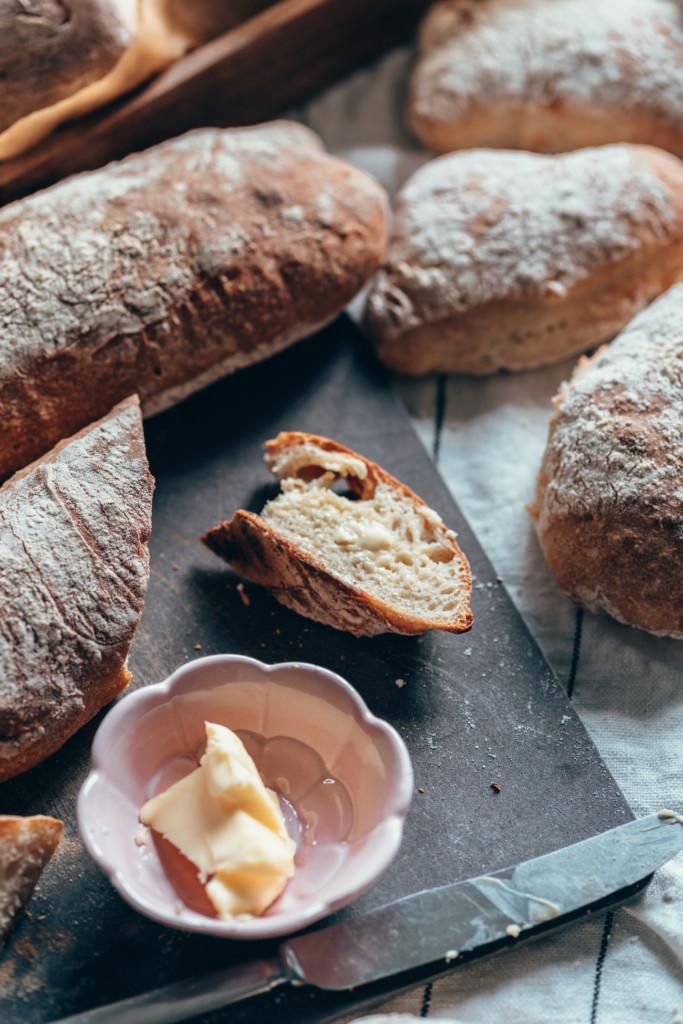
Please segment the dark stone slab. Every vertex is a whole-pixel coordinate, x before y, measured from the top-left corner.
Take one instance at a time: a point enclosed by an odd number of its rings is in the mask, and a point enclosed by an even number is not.
[[[228,379],[147,424],[149,459],[157,479],[150,588],[130,662],[137,687],[158,681],[186,659],[216,652],[244,653],[267,661],[304,660],[322,664],[350,679],[376,713],[388,718],[402,733],[413,757],[417,787],[401,853],[383,879],[348,912],[354,913],[426,887],[440,885],[538,855],[631,819],[630,809],[413,430],[382,372],[371,362],[348,319],[342,319],[321,334],[265,364]],[[241,505],[258,510],[274,490],[261,459],[260,445],[282,428],[327,434],[374,458],[426,499],[456,529],[476,575],[473,632],[460,636],[435,634],[416,639],[389,636],[361,641],[297,617],[248,583],[249,606],[243,604],[230,571],[197,541],[200,534]],[[240,945],[163,929],[130,910],[86,856],[75,831],[75,798],[86,771],[96,720],[42,766],[0,788],[0,809],[6,813],[53,813],[67,822],[67,840],[0,960],[0,1019],[6,1024],[37,1024],[272,950],[265,945]],[[250,1020],[293,1019],[281,997],[270,997]],[[234,1010],[223,1019],[246,1020],[249,1014]],[[296,1017],[307,1016],[300,998]]]

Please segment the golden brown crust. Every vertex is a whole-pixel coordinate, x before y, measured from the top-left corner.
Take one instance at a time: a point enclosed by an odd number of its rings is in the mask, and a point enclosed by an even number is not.
[[[118,696],[129,684],[132,677],[128,667],[124,666],[102,679],[94,679],[83,694],[83,703],[81,708],[67,717],[57,719],[51,723],[49,729],[38,731],[31,740],[26,733],[15,738],[3,740],[0,761],[0,783],[22,774],[48,758],[59,749],[104,707]]]
[[[610,340],[640,309],[683,276],[683,164],[670,154],[642,146],[610,146],[552,157],[528,153],[479,150],[447,156],[427,164],[407,182],[399,197],[387,258],[369,295],[366,318],[382,361],[395,371],[412,375],[432,372],[487,374],[502,370],[525,370],[557,362]]]
[[[593,612],[602,610],[625,623],[657,634],[683,638],[683,493],[680,486],[683,455],[683,284],[673,287],[632,321],[613,343],[582,362],[557,396],[531,512],[545,558],[561,589]]]
[[[407,614],[359,588],[348,584],[329,571],[322,562],[284,537],[256,514],[238,509],[231,519],[216,526],[201,538],[204,543],[242,575],[258,584],[269,588],[278,601],[300,614],[357,636],[371,636],[389,632],[412,635],[435,629],[452,632],[464,632],[472,628],[473,618],[470,608],[465,606],[457,615],[439,619]],[[428,507],[414,492],[375,463],[333,440],[304,432],[283,432],[266,444],[267,459],[271,460],[300,446],[311,444],[328,452],[340,453],[362,463],[366,469],[365,477],[348,477],[349,485],[363,498],[371,498],[379,480],[398,491],[417,506]],[[471,571],[453,535],[443,527],[444,541],[450,547],[462,573],[463,589],[471,590]],[[309,477],[304,466],[298,475]]]
[[[24,817],[0,814],[0,941],[4,938],[18,915],[29,900],[42,871],[57,847],[63,835],[63,823],[51,817],[39,815]]]
[[[305,336],[340,312],[378,267],[385,244],[385,200],[382,188],[365,174],[325,153],[317,137],[302,125],[278,122],[244,129],[200,130],[94,172],[76,177],[0,210],[0,451],[0,479],[100,415],[127,394],[139,392],[145,414],[155,413],[218,377],[255,362]]]
[[[11,478],[0,490],[0,780],[11,778],[45,759],[129,683],[126,659],[143,605],[148,575],[147,543],[151,528],[152,479],[147,466],[139,403],[133,396],[116,406],[108,416],[93,424]]]
[[[411,83],[407,111],[409,126],[425,146],[438,152],[486,146],[527,149],[551,153],[617,142],[643,143],[658,146],[683,157],[683,91],[679,71],[683,55],[683,28],[678,0],[544,0],[442,0],[430,7],[421,29],[421,53]]]

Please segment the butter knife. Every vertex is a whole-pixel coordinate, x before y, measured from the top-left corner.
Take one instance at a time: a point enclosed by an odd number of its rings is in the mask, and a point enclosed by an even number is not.
[[[350,917],[284,941],[274,959],[255,961],[184,981],[62,1019],[57,1024],[172,1024],[234,1004],[287,984],[332,993],[353,993],[351,998],[322,1002],[314,1020],[334,1020],[336,1016],[377,1002],[395,992],[446,972],[467,961],[524,940],[640,891],[655,870],[683,849],[683,817],[671,811],[661,811],[610,830],[586,840],[511,867],[438,888],[419,892],[360,916]]]

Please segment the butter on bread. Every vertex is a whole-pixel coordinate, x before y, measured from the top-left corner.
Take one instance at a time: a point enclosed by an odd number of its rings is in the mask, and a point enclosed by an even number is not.
[[[39,815],[24,817],[9,815],[0,815],[0,941],[5,937],[18,915],[28,902],[43,870],[60,842],[63,832],[63,823],[51,817]]]
[[[260,516],[242,509],[203,536],[204,543],[243,576],[270,589],[277,601],[305,616],[361,637],[384,633],[417,634],[433,629],[464,633],[472,626],[470,567],[452,532],[423,500],[376,464],[333,440],[305,433],[286,432],[266,443],[266,463],[282,485],[281,493],[265,506]],[[346,480],[351,497],[332,489],[337,480]]]

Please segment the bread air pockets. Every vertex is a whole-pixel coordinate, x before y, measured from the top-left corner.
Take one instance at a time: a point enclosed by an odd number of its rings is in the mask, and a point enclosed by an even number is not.
[[[260,515],[239,508],[230,519],[212,529],[202,538],[205,544],[243,576],[269,589],[280,603],[309,618],[357,636],[371,636],[384,633],[419,634],[433,629],[464,633],[472,627],[470,567],[451,530],[423,500],[373,462],[332,440],[304,433],[287,432],[266,443],[265,462],[282,485],[280,494],[267,504]]]

